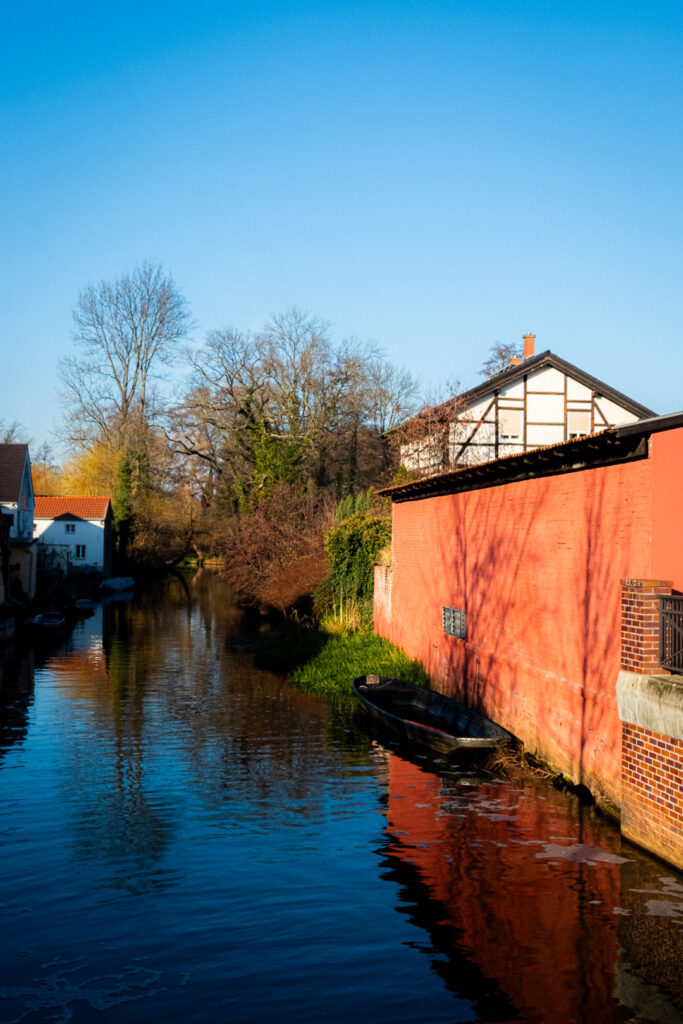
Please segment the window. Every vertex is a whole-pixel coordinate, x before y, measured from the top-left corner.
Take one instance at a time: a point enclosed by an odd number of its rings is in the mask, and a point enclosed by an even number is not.
[[[76,551],[75,555],[76,559],[85,559],[86,553],[86,546],[77,544],[76,547]]]
[[[75,524],[73,523],[66,523],[65,526],[65,533],[70,534],[76,533],[75,532]]]
[[[522,413],[521,409],[513,409],[505,408],[499,410],[499,437],[500,441],[515,442],[521,441],[522,431]]]
[[[586,410],[569,410],[567,418],[567,437],[570,438],[581,436],[590,433],[590,411]]]

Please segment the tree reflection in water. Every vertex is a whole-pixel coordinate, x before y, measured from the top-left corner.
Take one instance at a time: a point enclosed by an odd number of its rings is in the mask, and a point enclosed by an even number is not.
[[[177,579],[126,602],[108,602],[47,657],[6,653],[2,666],[0,777],[5,840],[0,868],[0,921],[11,954],[3,968],[0,999],[8,1019],[68,1019],[76,1006],[113,1020],[136,1020],[345,1021],[354,1017],[403,1024],[419,1021],[636,1022],[680,1020],[683,899],[683,879],[620,841],[617,829],[572,799],[549,788],[462,776],[447,766],[390,752],[359,731],[345,702],[331,706],[254,667],[233,641],[239,616],[224,585],[202,572],[194,580]]]

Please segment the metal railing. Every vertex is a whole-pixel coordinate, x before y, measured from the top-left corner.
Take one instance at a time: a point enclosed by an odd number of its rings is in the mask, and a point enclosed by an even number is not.
[[[659,615],[659,658],[661,667],[677,674],[683,674],[683,595],[668,595],[659,597],[660,610]]]

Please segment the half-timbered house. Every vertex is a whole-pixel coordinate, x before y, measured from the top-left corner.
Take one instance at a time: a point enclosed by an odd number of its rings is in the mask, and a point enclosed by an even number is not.
[[[656,415],[653,411],[549,351],[534,355],[535,334],[524,336],[524,357],[512,360],[509,367],[476,387],[428,411],[401,428],[400,459],[405,468],[431,474],[452,467],[487,462],[505,455],[517,454]]]

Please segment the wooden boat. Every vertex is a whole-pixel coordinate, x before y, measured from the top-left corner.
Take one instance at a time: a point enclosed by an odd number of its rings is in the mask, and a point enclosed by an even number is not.
[[[53,634],[59,632],[65,627],[66,623],[64,615],[59,612],[49,612],[39,614],[25,621],[25,626],[32,630],[42,634]]]
[[[103,580],[100,584],[100,589],[107,592],[125,592],[135,589],[135,582],[133,578],[129,576],[127,577],[110,577]]]
[[[75,600],[74,605],[74,611],[76,616],[80,618],[88,617],[94,614],[95,610],[95,603],[91,599],[85,598]]]
[[[397,736],[428,747],[440,753],[457,757],[473,756],[514,744],[514,737],[500,726],[473,710],[441,694],[387,676],[368,675],[355,678],[352,691],[373,720]]]

